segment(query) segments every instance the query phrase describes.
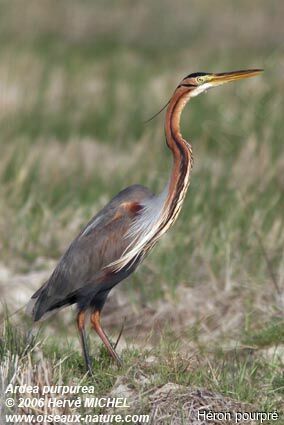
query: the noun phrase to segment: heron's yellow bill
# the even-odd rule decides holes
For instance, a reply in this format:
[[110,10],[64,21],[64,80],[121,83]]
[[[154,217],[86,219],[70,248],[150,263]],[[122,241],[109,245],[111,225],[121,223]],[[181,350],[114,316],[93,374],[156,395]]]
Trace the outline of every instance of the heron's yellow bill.
[[213,74],[211,76],[211,80],[210,82],[218,84],[220,84],[241,79],[253,77],[259,75],[262,71],[263,73],[263,69],[251,69],[249,70],[241,70],[229,72]]

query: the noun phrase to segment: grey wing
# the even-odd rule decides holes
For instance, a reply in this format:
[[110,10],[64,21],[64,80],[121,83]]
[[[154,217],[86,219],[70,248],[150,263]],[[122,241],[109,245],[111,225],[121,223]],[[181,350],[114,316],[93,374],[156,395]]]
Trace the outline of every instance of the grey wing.
[[131,242],[131,238],[127,236],[129,229],[137,216],[141,211],[143,203],[146,199],[152,198],[153,194],[145,187],[138,185],[134,185],[122,191],[105,206],[86,226],[72,243],[60,260],[49,280],[33,295],[30,306],[28,308],[34,319],[38,320],[42,315],[56,306],[75,302],[72,298],[72,294],[91,283],[95,286],[97,277],[103,269],[113,262],[119,259],[127,247]]

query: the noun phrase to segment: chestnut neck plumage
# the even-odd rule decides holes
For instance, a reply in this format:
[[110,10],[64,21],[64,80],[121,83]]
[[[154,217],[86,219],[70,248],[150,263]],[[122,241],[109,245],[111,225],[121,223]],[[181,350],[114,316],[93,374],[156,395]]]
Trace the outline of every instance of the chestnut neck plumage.
[[190,173],[193,163],[192,149],[189,143],[183,139],[180,130],[180,119],[182,111],[190,98],[190,89],[183,87],[179,87],[174,94],[167,109],[165,123],[165,131],[167,144],[173,155],[173,164],[169,181],[167,196],[164,207],[167,212],[166,214],[170,226],[175,220],[180,210],[188,188]]
[[160,237],[169,229],[176,219],[180,211],[189,183],[190,172],[193,161],[191,147],[182,137],[180,133],[180,116],[183,109],[190,97],[190,93],[188,89],[182,88],[178,88],[174,94],[169,104],[166,115],[165,125],[165,129],[167,144],[173,154],[173,166],[168,184],[163,192],[156,197],[144,201],[143,205],[142,214],[139,214],[127,234],[130,238],[130,244],[120,259],[110,264],[116,271],[120,270],[124,267],[130,267],[139,257],[141,261],[147,252],[152,248]]

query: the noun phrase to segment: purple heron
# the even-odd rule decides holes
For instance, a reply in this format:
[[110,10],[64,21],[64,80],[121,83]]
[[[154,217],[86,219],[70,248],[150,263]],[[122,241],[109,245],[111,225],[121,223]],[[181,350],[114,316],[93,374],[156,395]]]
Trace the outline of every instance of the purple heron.
[[120,365],[121,361],[101,325],[100,320],[101,312],[111,289],[133,272],[156,243],[175,221],[181,209],[188,188],[193,159],[191,146],[182,136],[180,130],[180,119],[182,110],[190,99],[211,88],[233,81],[258,75],[262,70],[253,69],[222,73],[196,73],[186,76],[177,87],[167,105],[165,121],[165,133],[167,146],[172,151],[173,165],[167,185],[161,193],[156,195],[142,185],[133,185],[123,190],[117,195],[99,212],[94,216],[74,240],[59,261],[51,276],[35,293],[30,300],[28,309],[34,321],[42,320],[59,308],[76,303],[78,308],[77,323],[87,370],[92,374],[92,368],[87,345],[85,329],[86,312],[90,313],[90,323],[105,345],[110,354]]

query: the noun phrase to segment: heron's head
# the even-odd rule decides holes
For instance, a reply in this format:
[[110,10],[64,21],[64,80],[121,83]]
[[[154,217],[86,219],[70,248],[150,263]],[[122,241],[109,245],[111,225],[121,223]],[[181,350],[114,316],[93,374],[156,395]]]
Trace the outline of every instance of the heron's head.
[[196,96],[209,89],[223,84],[241,79],[257,76],[259,74],[264,70],[260,69],[251,69],[249,70],[243,70],[221,73],[210,73],[200,72],[191,74],[185,77],[181,82],[178,87],[189,91],[191,97]]

